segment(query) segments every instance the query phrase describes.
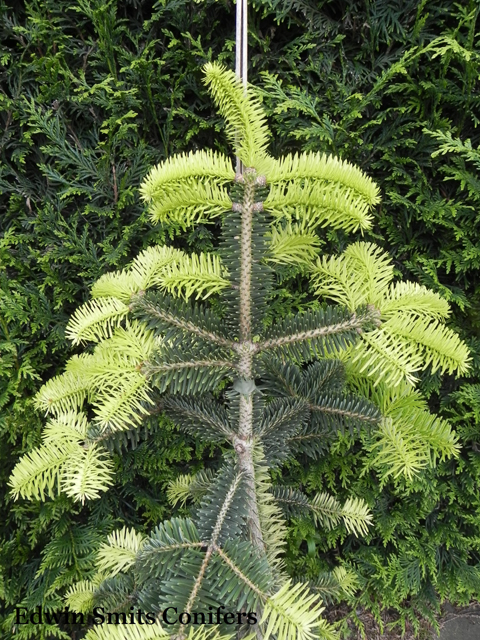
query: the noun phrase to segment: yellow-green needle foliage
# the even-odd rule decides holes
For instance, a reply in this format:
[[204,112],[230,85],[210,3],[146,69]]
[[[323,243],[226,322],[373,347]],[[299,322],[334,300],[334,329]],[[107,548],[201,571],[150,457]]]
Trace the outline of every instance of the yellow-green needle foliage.
[[455,332],[444,324],[450,313],[449,305],[440,295],[418,284],[409,282],[393,282],[393,264],[389,256],[373,244],[360,242],[349,246],[341,256],[321,257],[312,269],[312,282],[315,290],[319,295],[344,305],[352,311],[366,304],[378,310],[381,321],[378,327],[373,331],[362,334],[362,340],[349,352],[349,357],[359,365],[359,371],[377,384],[384,382],[391,385],[400,384],[402,380],[416,382],[415,373],[429,366],[432,372],[466,373],[469,365],[468,349]]

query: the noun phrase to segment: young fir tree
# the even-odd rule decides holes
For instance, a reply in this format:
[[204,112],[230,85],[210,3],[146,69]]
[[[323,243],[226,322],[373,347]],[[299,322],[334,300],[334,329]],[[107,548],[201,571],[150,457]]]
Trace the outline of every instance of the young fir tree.
[[[152,170],[141,188],[155,221],[187,227],[223,216],[219,252],[191,255],[170,246],[154,246],[141,253],[126,270],[105,275],[92,287],[92,300],[76,311],[67,328],[73,343],[93,342],[93,349],[71,358],[64,373],[43,385],[36,404],[51,416],[44,432],[44,444],[20,460],[11,477],[13,495],[41,499],[61,491],[77,500],[94,499],[114,481],[109,450],[136,433],[144,417],[160,410],[180,429],[224,448],[223,465],[215,472],[207,469],[193,476],[183,476],[168,489],[172,503],[193,501],[191,516],[162,522],[148,538],[126,528],[112,533],[98,555],[95,576],[70,590],[68,606],[85,613],[100,605],[133,624],[96,626],[87,633],[88,640],[175,638],[270,638],[300,640],[335,637],[331,628],[320,618],[325,576],[315,584],[289,580],[281,560],[288,516],[312,517],[319,526],[332,527],[342,521],[349,533],[365,534],[372,517],[362,498],[351,498],[343,505],[324,492],[310,498],[298,489],[272,485],[268,472],[299,453],[316,458],[343,429],[376,429],[379,464],[388,465],[387,473],[415,473],[428,461],[457,453],[457,444],[447,424],[429,415],[412,386],[414,372],[426,367],[463,373],[469,365],[466,346],[441,322],[449,313],[447,302],[423,287],[407,283],[392,284],[393,269],[388,258],[368,242],[352,244],[341,258],[319,259],[316,228],[327,225],[344,230],[369,229],[369,209],[379,200],[378,189],[361,171],[347,163],[316,153],[273,159],[266,152],[269,134],[260,104],[229,71],[211,63],[205,67],[206,81],[225,122],[233,148],[245,168],[236,175],[229,159],[215,152],[201,151],[169,159]],[[313,288],[342,305],[320,307],[267,323],[276,269],[295,264],[311,274]],[[349,575],[339,569],[331,578],[348,590]],[[142,624],[137,610],[156,614],[155,624]],[[234,615],[216,615],[218,606]],[[361,394],[347,389],[346,378]]]

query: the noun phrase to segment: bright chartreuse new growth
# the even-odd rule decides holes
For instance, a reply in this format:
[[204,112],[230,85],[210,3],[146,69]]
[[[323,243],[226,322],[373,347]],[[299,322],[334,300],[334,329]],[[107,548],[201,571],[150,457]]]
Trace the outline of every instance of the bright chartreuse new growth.
[[[235,174],[231,158],[208,150],[172,157],[151,170],[140,189],[154,222],[185,228],[221,220],[219,248],[213,253],[190,254],[173,246],[152,246],[135,258],[128,269],[104,275],[92,288],[92,299],[77,310],[66,327],[73,344],[90,346],[69,360],[65,372],[46,383],[37,396],[37,407],[49,415],[41,446],[25,456],[14,469],[11,480],[13,496],[46,499],[62,491],[78,502],[96,498],[114,482],[110,451],[115,443],[134,437],[143,421],[160,412],[185,433],[223,447],[223,461],[218,468],[180,477],[168,490],[171,503],[192,504],[191,517],[176,517],[159,525],[148,538],[126,528],[112,533],[99,552],[94,579],[77,584],[68,595],[69,607],[83,612],[103,603],[120,610],[133,606],[160,616],[154,627],[92,628],[87,634],[87,640],[249,638],[305,640],[336,637],[321,616],[322,583],[292,582],[281,561],[289,517],[310,518],[320,527],[343,526],[351,535],[365,535],[372,520],[367,503],[354,495],[342,505],[326,492],[309,496],[294,488],[273,485],[268,471],[299,455],[317,459],[343,431],[369,433],[379,474],[412,476],[429,464],[457,452],[456,439],[447,423],[432,416],[414,386],[416,372],[426,368],[462,374],[468,369],[468,349],[444,323],[450,308],[437,294],[413,283],[394,283],[391,259],[370,243],[354,243],[340,256],[320,256],[319,230],[326,227],[350,231],[370,229],[372,207],[379,202],[379,188],[357,167],[317,152],[274,159],[267,152],[270,135],[261,106],[250,90],[246,94],[233,73],[214,63],[205,66],[206,83],[225,122],[228,138],[244,169]],[[280,270],[293,265],[300,266],[322,304],[306,311],[271,320],[269,307]],[[230,611],[256,611],[258,624],[214,625],[199,630],[181,622],[169,628],[161,624],[161,612],[168,606],[190,614],[218,603]],[[334,578],[345,593],[352,588],[352,575],[338,567]]]

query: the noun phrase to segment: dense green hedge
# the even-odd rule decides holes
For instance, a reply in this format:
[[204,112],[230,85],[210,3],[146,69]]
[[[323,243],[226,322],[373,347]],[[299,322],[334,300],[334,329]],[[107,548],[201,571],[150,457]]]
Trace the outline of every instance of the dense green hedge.
[[[149,224],[136,188],[150,166],[170,154],[199,147],[224,148],[218,121],[202,85],[201,66],[212,57],[233,66],[234,6],[228,1],[195,3],[184,0],[147,1],[39,0],[11,3],[0,0],[0,120],[1,124],[0,205],[0,483],[0,595],[7,603],[7,613],[18,603],[31,608],[44,600],[55,607],[65,587],[88,573],[93,552],[103,533],[123,522],[149,527],[168,512],[163,487],[191,461],[197,466],[216,452],[198,450],[194,443],[152,423],[158,447],[147,449],[142,445],[118,457],[118,487],[96,503],[80,508],[63,498],[44,504],[10,501],[5,484],[17,457],[38,442],[42,418],[32,410],[32,397],[42,382],[59,370],[72,352],[62,333],[69,313],[87,297],[90,284],[106,271],[123,265],[146,244],[165,240],[196,248],[209,248],[216,230],[175,237]],[[358,569],[365,606],[399,606],[404,614],[435,606],[435,589],[446,597],[463,600],[480,594],[478,531],[480,523],[478,434],[480,417],[478,268],[480,263],[479,99],[480,46],[476,29],[479,3],[470,0],[454,6],[449,0],[302,1],[256,0],[250,11],[250,79],[260,88],[276,140],[275,154],[302,148],[330,151],[360,165],[380,184],[383,196],[372,237],[393,255],[398,272],[438,290],[454,303],[453,321],[473,349],[474,365],[469,384],[459,389],[459,381],[426,376],[422,383],[434,407],[447,413],[456,424],[463,443],[462,457],[425,474],[409,487],[400,482],[379,488],[370,472],[358,477],[366,462],[361,442],[344,441],[340,449],[305,471],[293,465],[290,479],[313,489],[327,485],[342,494],[353,492],[370,500],[376,514],[376,526],[368,540],[358,542],[339,530],[327,535],[298,526],[293,528],[288,560],[293,571],[314,573],[342,559]],[[286,309],[306,303],[299,278],[287,278],[280,306]],[[324,238],[326,250],[341,248],[353,238],[333,233]],[[42,637],[62,637],[60,629],[44,629]],[[7,616],[3,633],[10,637],[12,628]]]

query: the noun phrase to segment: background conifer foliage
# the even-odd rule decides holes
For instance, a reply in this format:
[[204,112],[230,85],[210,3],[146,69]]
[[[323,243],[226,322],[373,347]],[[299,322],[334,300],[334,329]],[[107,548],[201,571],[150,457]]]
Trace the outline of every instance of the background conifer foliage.
[[[1,68],[0,269],[1,445],[0,597],[7,603],[2,634],[13,638],[11,613],[13,605],[62,607],[62,596],[72,584],[92,576],[92,560],[106,535],[124,525],[147,531],[173,513],[164,494],[171,479],[194,473],[217,459],[220,452],[151,419],[155,447],[116,445],[116,485],[97,501],[82,506],[63,494],[48,502],[13,502],[5,483],[20,456],[40,444],[41,416],[33,410],[32,398],[46,379],[63,370],[66,359],[78,351],[65,339],[65,326],[72,311],[88,298],[89,287],[104,273],[124,266],[145,247],[158,242],[196,252],[216,247],[219,227],[200,224],[195,229],[151,224],[137,188],[151,167],[173,153],[208,148],[228,153],[221,123],[201,82],[201,67],[214,58],[232,67],[234,5],[224,2],[1,2]],[[361,496],[371,507],[373,524],[366,539],[351,536],[340,521],[329,532],[300,517],[290,522],[286,562],[289,574],[320,579],[335,596],[379,610],[380,606],[395,606],[403,617],[435,610],[438,595],[463,602],[480,593],[477,541],[480,520],[478,450],[480,392],[478,385],[478,93],[479,55],[476,2],[385,2],[256,2],[250,13],[251,80],[259,89],[273,134],[273,156],[300,150],[329,151],[363,168],[380,186],[382,196],[368,240],[383,246],[393,258],[396,272],[430,287],[452,303],[451,323],[469,344],[473,358],[468,385],[434,373],[423,375],[421,386],[431,405],[457,427],[461,457],[432,467],[420,454],[421,474],[386,476],[380,485],[370,463],[375,453],[362,438],[348,432],[313,464],[291,463],[281,482],[313,494],[327,490],[343,505],[351,495]],[[311,308],[312,299],[300,269],[286,263],[283,283],[270,307],[275,314]],[[356,236],[331,229],[317,238],[323,254],[341,252]],[[49,624],[35,630],[36,637],[81,637],[73,630]],[[331,572],[341,561],[354,582],[342,590]],[[425,412],[420,395],[412,404]]]

